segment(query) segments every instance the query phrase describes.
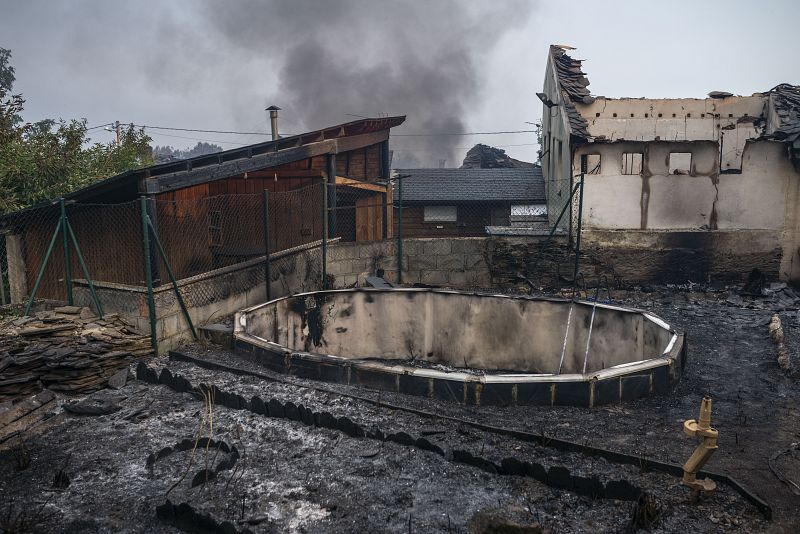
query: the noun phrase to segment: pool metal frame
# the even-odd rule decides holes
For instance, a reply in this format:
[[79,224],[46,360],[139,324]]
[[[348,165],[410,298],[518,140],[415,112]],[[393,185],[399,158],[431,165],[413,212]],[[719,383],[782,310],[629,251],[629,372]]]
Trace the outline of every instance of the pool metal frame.
[[[681,377],[687,356],[686,336],[675,331],[659,317],[642,310],[586,301],[544,297],[535,297],[421,288],[402,288],[386,289],[358,288],[309,292],[283,297],[242,310],[236,314],[234,328],[234,348],[237,354],[275,372],[311,379],[446,400],[468,405],[562,405],[588,407],[611,404],[668,392]],[[253,334],[246,332],[247,314],[281,300],[327,294],[359,291],[380,293],[402,291],[446,293],[487,297],[580,304],[627,312],[639,313],[671,334],[667,347],[658,357],[612,366],[601,370],[584,373],[556,374],[508,373],[479,375],[462,372],[450,372],[390,363],[386,360],[344,358],[340,356],[293,350]]]

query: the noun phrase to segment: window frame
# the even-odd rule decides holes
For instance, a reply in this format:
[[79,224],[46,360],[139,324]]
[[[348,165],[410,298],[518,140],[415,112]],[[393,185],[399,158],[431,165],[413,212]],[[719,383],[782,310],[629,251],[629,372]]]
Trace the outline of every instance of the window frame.
[[[603,167],[602,164],[602,154],[598,153],[593,153],[591,154],[586,154],[587,162],[587,168],[586,175],[601,175]],[[593,168],[589,160],[592,157],[597,157],[597,163]]]
[[[458,205],[425,205],[423,208],[423,222],[428,223],[456,223],[458,220]],[[452,218],[449,216],[437,216],[429,215],[429,208],[432,212],[435,208],[446,209],[452,209]]]
[[[643,168],[643,152],[622,152],[621,169],[621,175],[641,175]],[[631,169],[635,160],[634,156],[639,156],[638,161],[638,171],[632,172]],[[630,155],[631,165],[628,165],[628,157]],[[631,172],[625,172],[630,170]]]
[[[675,152],[669,151],[667,171],[668,175],[691,175],[692,171],[693,157],[693,152]],[[684,170],[683,168],[673,167],[673,155],[689,155],[688,164],[688,168]]]

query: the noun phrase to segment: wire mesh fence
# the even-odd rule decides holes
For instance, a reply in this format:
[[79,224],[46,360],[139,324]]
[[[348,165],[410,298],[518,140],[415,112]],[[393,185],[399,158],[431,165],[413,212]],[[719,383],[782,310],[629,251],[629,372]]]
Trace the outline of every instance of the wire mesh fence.
[[[322,189],[319,184],[288,192],[226,195],[179,201],[154,201],[154,225],[169,262],[177,278],[181,279],[262,257],[270,250],[274,252],[321,240],[322,236]],[[166,265],[160,259],[157,279],[164,279]],[[266,244],[268,229],[273,229],[269,234],[269,249]],[[269,220],[265,220],[265,207]]]
[[[325,185],[323,181],[288,191],[194,197],[161,195],[118,204],[55,203],[0,217],[0,304],[21,303],[32,297],[68,302],[75,287],[87,288],[86,278],[103,288],[142,288],[148,284],[148,262],[153,288],[179,281],[212,279],[214,273],[241,272],[234,282],[206,283],[188,297],[190,306],[219,301],[247,288],[264,285],[270,297],[303,290],[361,285],[368,275],[407,283],[424,282],[421,277],[403,280],[402,272],[432,269],[441,272],[451,268],[425,257],[427,249],[413,242],[418,238],[476,238],[496,236],[575,236],[580,190],[570,179],[545,183],[539,196],[498,195],[490,189],[503,186],[493,183],[479,195],[441,184],[427,199],[418,193],[429,185],[414,183],[414,178],[400,175],[384,182],[359,182],[351,180]],[[469,261],[451,269],[459,275],[427,283],[486,284],[480,276],[471,277]],[[146,240],[143,228],[150,224]],[[537,263],[526,258],[528,266]]]
[[[274,253],[322,240],[323,230],[323,190],[320,184],[286,192],[226,195],[186,200],[168,200],[146,199],[117,204],[64,203],[63,219],[59,203],[6,215],[0,219],[0,305],[24,302],[36,288],[36,298],[59,301],[68,301],[71,286],[85,282],[84,266],[93,282],[130,286],[144,286],[146,282],[145,255],[151,256],[153,286],[169,283],[167,263],[177,279],[184,279],[263,257],[269,251]],[[143,247],[143,209],[152,223],[153,231],[148,250]],[[159,243],[167,256],[163,259],[158,251]]]

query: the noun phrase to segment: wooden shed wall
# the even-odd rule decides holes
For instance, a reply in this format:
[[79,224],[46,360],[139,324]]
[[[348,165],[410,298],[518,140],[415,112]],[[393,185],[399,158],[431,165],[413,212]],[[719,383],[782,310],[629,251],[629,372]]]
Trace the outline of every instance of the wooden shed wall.
[[[410,238],[417,237],[478,237],[487,235],[484,227],[504,222],[497,220],[496,212],[510,209],[510,203],[457,204],[457,222],[425,222],[424,217],[424,205],[412,205],[404,206],[402,211],[403,219],[402,236]],[[398,211],[394,210],[395,232],[398,232]]]
[[[277,251],[322,238],[322,188],[309,186],[323,183],[327,163],[326,156],[318,156],[241,176],[235,176],[156,195],[155,219],[160,237],[174,271],[180,279],[262,254],[264,249],[261,193],[265,190],[275,193],[270,204],[271,250]],[[70,219],[93,279],[108,282],[136,285],[144,285],[144,264],[139,201],[123,204],[70,207]],[[57,210],[47,209],[37,219],[23,220],[17,229],[22,235],[29,293],[31,291],[58,219]],[[337,175],[368,182],[385,179],[381,143],[337,154],[336,161]],[[66,299],[63,248],[59,237],[39,288],[38,297],[59,300]],[[383,222],[383,214],[367,206],[360,211],[371,223],[361,223],[363,237],[380,238],[377,229]],[[351,216],[341,213],[340,218],[343,233],[356,239],[355,203]],[[77,258],[72,254],[72,278],[83,278]],[[166,281],[166,267],[158,260],[162,281]]]

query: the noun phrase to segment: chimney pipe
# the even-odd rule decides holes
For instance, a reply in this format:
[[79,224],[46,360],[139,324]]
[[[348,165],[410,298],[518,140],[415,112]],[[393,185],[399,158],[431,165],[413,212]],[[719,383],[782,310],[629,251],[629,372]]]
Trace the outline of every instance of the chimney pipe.
[[278,111],[282,108],[273,105],[265,109],[270,112],[269,113],[271,128],[272,141],[279,139],[278,126]]

